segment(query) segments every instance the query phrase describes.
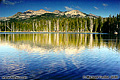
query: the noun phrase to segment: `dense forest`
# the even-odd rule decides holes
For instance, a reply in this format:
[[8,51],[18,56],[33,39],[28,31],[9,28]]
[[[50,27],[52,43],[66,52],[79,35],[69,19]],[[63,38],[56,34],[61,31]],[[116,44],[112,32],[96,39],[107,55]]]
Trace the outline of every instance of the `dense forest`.
[[103,18],[99,16],[98,18],[91,18],[87,17],[85,18],[81,18],[73,17],[75,18],[69,17],[64,16],[66,15],[60,16],[56,16],[55,14],[47,13],[40,16],[34,17],[32,17],[28,19],[22,20],[24,19],[11,19],[8,21],[0,21],[0,31],[12,31],[10,32],[19,31],[36,31],[53,32],[92,32],[109,33],[120,32],[120,14],[115,15],[117,16],[112,16],[110,15],[109,17]]

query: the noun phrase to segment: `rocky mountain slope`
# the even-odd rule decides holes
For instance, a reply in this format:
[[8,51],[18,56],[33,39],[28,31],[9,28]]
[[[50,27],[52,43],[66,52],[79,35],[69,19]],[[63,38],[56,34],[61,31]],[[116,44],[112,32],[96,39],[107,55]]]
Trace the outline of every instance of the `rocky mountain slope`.
[[87,15],[83,13],[78,10],[71,10],[73,11],[69,11],[64,14],[68,16],[70,16],[68,17],[72,16],[85,17]]
[[12,18],[19,19],[26,19],[32,17],[30,16],[34,17],[39,16],[46,13],[57,14],[56,16],[66,15],[68,17],[92,17],[96,18],[99,17],[93,14],[86,14],[78,10],[74,10],[62,12],[63,11],[56,10],[53,12],[46,11],[42,9],[36,11],[32,10],[28,10],[22,13],[23,12],[18,12],[12,16],[6,17],[0,17],[0,20],[10,20],[11,18],[14,19]]

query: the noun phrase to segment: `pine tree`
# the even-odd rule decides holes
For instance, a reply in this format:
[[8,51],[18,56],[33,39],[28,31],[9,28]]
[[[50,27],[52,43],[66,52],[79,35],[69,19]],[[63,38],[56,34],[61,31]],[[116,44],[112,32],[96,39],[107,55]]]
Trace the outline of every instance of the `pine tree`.
[[90,32],[90,18],[88,16],[87,21],[87,26],[86,30],[88,31],[89,30]]
[[100,33],[103,26],[103,18],[101,17],[98,18],[99,27],[99,31]]
[[97,32],[98,26],[98,19],[95,19],[95,32]]

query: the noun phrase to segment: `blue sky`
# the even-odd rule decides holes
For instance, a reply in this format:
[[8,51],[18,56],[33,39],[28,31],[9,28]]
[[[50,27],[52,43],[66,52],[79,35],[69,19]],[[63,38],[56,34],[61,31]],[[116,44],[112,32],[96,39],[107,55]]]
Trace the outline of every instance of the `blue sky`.
[[111,15],[115,15],[120,13],[120,0],[0,0],[0,17],[6,17],[11,16],[17,13],[18,12],[23,12],[27,10],[37,10],[42,9],[53,12],[55,10],[65,11],[70,10],[80,10],[81,12],[89,14],[90,13],[100,16],[104,17],[108,17],[111,13]]

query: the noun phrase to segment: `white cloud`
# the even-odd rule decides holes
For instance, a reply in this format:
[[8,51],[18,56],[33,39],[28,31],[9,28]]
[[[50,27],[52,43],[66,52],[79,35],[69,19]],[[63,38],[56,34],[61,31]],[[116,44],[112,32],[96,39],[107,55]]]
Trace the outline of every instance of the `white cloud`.
[[72,8],[65,6],[65,9],[68,11],[74,10]]
[[49,10],[51,9],[47,7],[43,7],[47,10]]
[[105,3],[101,4],[105,7],[109,5],[107,4],[103,4]]
[[95,9],[98,10],[98,8],[94,6]]
[[78,6],[77,6],[74,8],[80,9],[82,9]]
[[7,4],[11,5],[14,5],[16,3],[12,2],[11,2],[7,0],[3,0],[3,4],[9,5]]
[[17,3],[21,3],[23,1],[17,2],[16,1],[12,2],[8,0],[2,0],[2,3],[6,5],[13,5]]

